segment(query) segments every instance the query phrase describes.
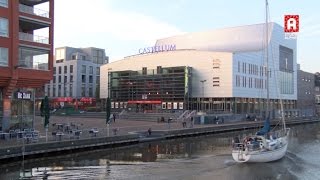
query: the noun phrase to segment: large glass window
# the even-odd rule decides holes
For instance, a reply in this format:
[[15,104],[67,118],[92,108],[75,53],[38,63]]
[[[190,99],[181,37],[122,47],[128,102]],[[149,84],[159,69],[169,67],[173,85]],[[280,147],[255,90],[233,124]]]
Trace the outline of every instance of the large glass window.
[[0,0],[0,6],[3,7],[8,7],[8,0]]
[[8,50],[9,49],[5,48],[0,47],[0,66],[8,66]]
[[1,18],[0,16],[0,36],[4,37],[8,37],[8,19],[4,18]]
[[43,70],[48,70],[49,55],[49,51],[36,49],[28,48],[19,48],[19,62],[18,66],[21,67],[34,69]]
[[64,59],[65,55],[65,50],[63,49],[57,49],[56,52],[56,60],[59,60]]
[[67,66],[64,66],[64,72],[66,75],[67,71]]

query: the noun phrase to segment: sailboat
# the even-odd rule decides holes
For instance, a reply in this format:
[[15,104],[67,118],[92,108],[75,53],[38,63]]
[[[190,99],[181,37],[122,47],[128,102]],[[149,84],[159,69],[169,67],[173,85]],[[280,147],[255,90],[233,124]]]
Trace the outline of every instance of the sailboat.
[[[267,70],[267,100],[266,117],[263,128],[258,131],[255,135],[247,136],[241,140],[237,137],[234,139],[232,152],[232,156],[235,161],[240,163],[247,162],[269,162],[278,160],[285,156],[287,149],[288,145],[288,141],[290,129],[286,127],[283,111],[283,107],[282,102],[280,97],[281,113],[281,122],[283,126],[282,128],[276,131],[271,129],[270,122],[270,117],[269,106],[270,102],[269,97],[269,73]],[[267,45],[268,39],[268,0],[266,0],[266,43]],[[266,45],[266,69],[269,70],[268,63],[268,46]]]

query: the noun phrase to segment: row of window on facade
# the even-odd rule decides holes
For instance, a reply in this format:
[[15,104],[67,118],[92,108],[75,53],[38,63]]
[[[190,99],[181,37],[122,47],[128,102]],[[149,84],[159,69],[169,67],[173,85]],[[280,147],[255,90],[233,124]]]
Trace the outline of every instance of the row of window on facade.
[[[74,89],[72,84],[68,85],[70,86],[66,85],[58,85],[58,91],[55,90],[57,90],[55,84],[52,89],[52,95],[51,93],[51,89],[49,84],[47,87],[47,96],[52,97],[67,97],[71,96],[72,98],[74,95],[73,89],[74,91]],[[87,88],[88,87],[84,84],[82,84],[81,89],[81,97],[87,97],[85,96],[92,97],[94,96],[94,90],[92,85],[91,85]],[[97,86],[96,88],[98,88]],[[63,88],[63,92],[62,90]]]
[[219,77],[215,75],[221,73],[219,72],[220,68],[220,59],[213,59],[212,62],[213,73],[212,84],[213,87],[217,87],[220,86],[220,77]]
[[[56,83],[57,81],[56,82],[57,77],[58,77],[58,83],[68,83],[68,82],[70,83],[74,82],[73,77],[73,75],[70,75],[69,78],[69,82],[68,80],[68,76],[64,76],[64,81],[62,82],[62,76],[58,76],[53,76],[53,83]],[[86,83],[87,81],[87,77],[86,75],[82,75],[81,81],[82,83]],[[89,83],[93,83],[94,81],[93,76],[91,75],[88,76],[88,81]],[[96,78],[96,83],[99,84],[100,82],[100,78],[98,75]]]
[[[81,73],[86,74],[86,65],[82,65]],[[58,74],[62,74],[62,66],[58,66]],[[89,66],[89,74],[93,74],[93,66]],[[64,66],[64,74],[67,74],[68,72],[68,66]],[[69,73],[73,73],[73,65],[70,65],[69,68]],[[96,74],[99,75],[100,73],[100,67],[96,67]],[[56,67],[53,68],[53,73],[56,74]]]
[[239,60],[238,62],[238,73],[240,73],[242,69],[242,73],[247,74],[247,73],[251,75],[263,76],[267,76],[268,73],[269,73],[269,77],[271,77],[271,69],[269,69],[269,72],[267,71],[267,67],[261,66],[260,65],[260,69],[258,65],[242,62],[242,67],[241,69],[241,63]]
[[[8,19],[1,17],[0,18],[0,37],[8,37]],[[8,48],[0,47],[0,66],[8,66]],[[8,2],[4,0],[0,0],[0,8],[3,7],[8,7]]]
[[76,60],[91,61],[90,59],[92,58],[92,62],[96,64],[105,64],[108,59],[105,59],[104,52],[104,50],[98,49],[92,49],[91,53],[89,53],[93,56],[91,58],[87,56],[89,55],[88,54],[79,52],[74,52],[76,53],[71,54],[71,57],[66,57],[66,56],[65,49],[56,49],[56,59],[57,59],[56,63],[61,63],[63,62],[65,58],[67,59],[71,58],[71,60]]
[[[258,89],[262,89],[267,87],[267,81],[263,79],[248,77],[236,75],[236,87],[241,87],[241,84],[243,88],[244,87],[253,88],[253,87]],[[242,85],[241,83],[242,81]]]

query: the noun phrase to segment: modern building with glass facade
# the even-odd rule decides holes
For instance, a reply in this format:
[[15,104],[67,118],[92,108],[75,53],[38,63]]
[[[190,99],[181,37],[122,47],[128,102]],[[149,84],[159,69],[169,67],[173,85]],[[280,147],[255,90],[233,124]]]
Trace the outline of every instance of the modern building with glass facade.
[[[5,130],[19,128],[29,128],[33,126],[34,112],[35,89],[41,87],[52,79],[53,55],[54,9],[54,0],[0,0],[0,122],[0,129]],[[38,8],[39,5],[47,10]],[[39,36],[39,31],[41,31],[42,36]]]
[[108,63],[108,58],[105,53],[105,50],[103,49],[93,47],[85,48],[61,47],[55,49],[55,58],[53,70],[53,78],[50,83],[45,85],[45,94],[52,99],[52,102],[54,102],[58,105],[64,105],[64,103],[75,103],[75,101],[79,101],[79,104],[87,102],[89,103],[93,101],[97,95],[98,91],[100,90],[99,86],[100,82],[100,66],[103,64]]
[[[271,110],[275,117],[279,112],[281,98],[287,115],[292,115],[296,113],[297,88],[296,39],[285,39],[283,27],[275,23],[268,23],[268,39],[266,43],[266,24],[260,24],[251,25],[220,29],[210,31],[190,33],[157,40],[155,46],[136,50],[138,54],[101,66],[101,81],[100,92],[101,98],[111,97],[113,109],[131,109],[128,104],[132,105],[137,109],[154,111],[159,109],[164,110],[195,110],[199,111],[242,114],[247,113],[264,115],[267,95],[267,75],[269,75],[269,95],[271,103]],[[184,68],[184,81],[174,74],[169,74],[176,69],[180,69],[182,74]],[[269,61],[266,60],[266,48],[268,48]],[[165,91],[166,87],[174,87],[169,91]],[[164,79],[166,73],[171,78]]]

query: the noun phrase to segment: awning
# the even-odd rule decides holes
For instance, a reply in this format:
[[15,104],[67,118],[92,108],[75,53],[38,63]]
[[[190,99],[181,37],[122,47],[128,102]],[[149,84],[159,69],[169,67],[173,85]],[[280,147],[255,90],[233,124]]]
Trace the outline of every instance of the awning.
[[95,101],[95,98],[83,97],[80,99],[80,102],[88,102],[93,103],[91,102]]
[[161,104],[161,101],[157,100],[137,100],[133,101],[128,101],[128,104]]
[[55,97],[54,102],[72,102],[73,100],[73,98],[71,97],[58,97],[60,98],[56,98]]

